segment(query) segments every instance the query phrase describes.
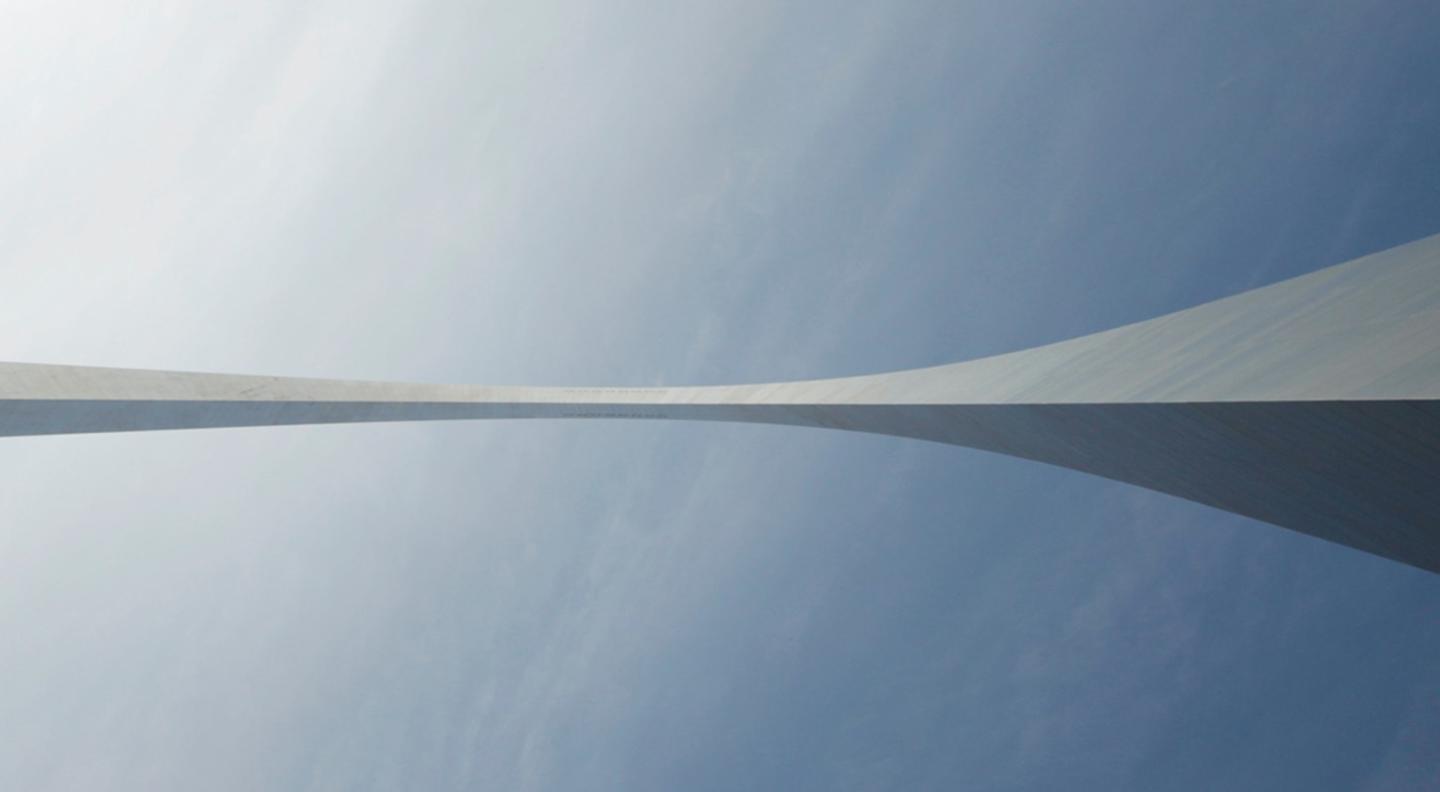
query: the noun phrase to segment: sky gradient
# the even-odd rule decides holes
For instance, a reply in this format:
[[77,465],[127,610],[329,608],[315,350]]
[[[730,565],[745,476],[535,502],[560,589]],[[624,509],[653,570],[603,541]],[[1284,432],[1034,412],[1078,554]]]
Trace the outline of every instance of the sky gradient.
[[[0,5],[0,163],[0,360],[306,376],[538,385],[708,384],[838,376],[937,364],[1032,346],[1173,311],[1440,231],[1440,10],[1425,2],[1220,2],[1175,11],[1145,3],[893,3],[845,10],[828,3],[252,3],[235,6],[45,2]],[[948,446],[793,428],[622,422],[300,427],[3,440],[0,465],[0,787],[19,789],[751,789],[1411,790],[1440,781],[1440,577],[1203,507],[1085,475]]]

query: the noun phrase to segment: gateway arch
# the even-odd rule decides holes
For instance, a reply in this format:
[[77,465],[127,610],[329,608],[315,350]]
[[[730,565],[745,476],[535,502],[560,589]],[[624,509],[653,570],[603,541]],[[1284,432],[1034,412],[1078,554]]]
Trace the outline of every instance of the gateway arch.
[[1140,323],[1028,350],[950,365],[847,378],[731,386],[646,388],[543,388],[384,383],[11,363],[0,363],[0,436],[321,423],[516,418],[612,418],[738,421],[851,430],[935,441],[1002,453],[1115,479],[1227,510],[1434,572],[1440,572],[1440,240],[1438,235],[1269,286]]

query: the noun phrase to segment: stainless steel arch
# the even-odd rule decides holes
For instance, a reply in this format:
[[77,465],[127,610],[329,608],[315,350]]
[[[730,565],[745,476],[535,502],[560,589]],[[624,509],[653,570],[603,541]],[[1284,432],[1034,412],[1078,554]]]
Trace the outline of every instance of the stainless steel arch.
[[833,428],[917,438],[989,450],[1080,470],[1187,498],[1440,573],[1440,239],[1438,235],[1284,282],[1143,322],[1038,348],[946,366],[857,377],[754,385],[662,388],[527,388],[360,382],[10,363],[0,364],[0,436],[316,423],[497,418],[618,418],[741,421]]

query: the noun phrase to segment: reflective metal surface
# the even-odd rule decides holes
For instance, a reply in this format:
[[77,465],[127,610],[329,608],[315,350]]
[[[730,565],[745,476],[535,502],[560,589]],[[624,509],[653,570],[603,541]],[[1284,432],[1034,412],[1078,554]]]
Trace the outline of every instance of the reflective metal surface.
[[742,421],[833,428],[917,438],[989,450],[1080,470],[1180,496],[1440,573],[1440,235],[1284,282],[1137,324],[1016,353],[932,368],[827,380],[694,388],[544,388],[377,383],[9,363],[0,365],[0,436],[316,423],[497,418],[610,418]]

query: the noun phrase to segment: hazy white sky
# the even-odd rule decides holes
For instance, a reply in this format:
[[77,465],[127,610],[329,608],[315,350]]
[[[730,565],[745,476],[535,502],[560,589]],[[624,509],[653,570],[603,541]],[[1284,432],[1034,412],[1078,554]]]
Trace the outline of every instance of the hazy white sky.
[[[0,359],[256,373],[513,384],[685,384],[827,376],[946,362],[1040,343],[1161,313],[1440,231],[1438,14],[1425,3],[1227,4],[1177,11],[1121,2],[1070,4],[485,3],[360,1],[343,3],[0,2]],[[3,440],[0,463],[0,787],[20,789],[374,789],[977,788],[1007,789],[1419,788],[1438,773],[1440,586],[1430,575],[1148,492],[961,449],[776,427],[533,423],[286,428]]]

